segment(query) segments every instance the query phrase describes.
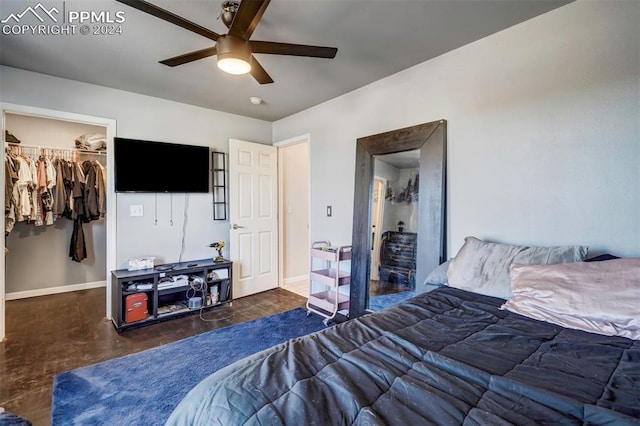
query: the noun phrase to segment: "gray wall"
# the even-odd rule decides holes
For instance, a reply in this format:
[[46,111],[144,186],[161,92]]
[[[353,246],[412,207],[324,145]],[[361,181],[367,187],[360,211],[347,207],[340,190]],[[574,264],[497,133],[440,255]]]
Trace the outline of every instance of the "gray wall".
[[[234,138],[261,143],[271,143],[271,123],[263,121],[99,86],[49,76],[8,67],[0,67],[0,101],[17,104],[113,119],[117,121],[117,136],[207,146],[214,150],[228,152],[228,139]],[[158,195],[156,212],[156,197],[152,194],[117,194],[117,236],[116,259],[118,268],[126,267],[127,258],[138,256],[155,256],[158,263],[178,261],[181,252],[183,229],[186,219],[183,260],[210,258],[215,252],[206,245],[214,241],[224,240],[228,247],[229,222],[212,221],[212,194],[190,194],[187,201],[185,195]],[[132,218],[129,214],[129,206],[143,204],[144,216]],[[159,165],[159,167],[175,167],[175,165]]]
[[[467,235],[522,244],[588,244],[592,253],[609,252],[623,256],[640,256],[640,105],[637,98],[640,91],[640,2],[578,1],[478,41],[280,121],[272,123],[112,89],[4,67],[0,67],[0,101],[115,119],[119,136],[203,145],[227,152],[229,137],[265,143],[311,133],[311,240],[329,240],[334,244],[351,244],[355,147],[356,138],[444,118],[448,120],[448,177],[447,234],[449,255],[455,255]],[[124,267],[129,256],[152,255],[165,262],[179,259],[185,201],[184,197],[173,196],[173,227],[169,222],[171,202],[169,196],[158,196],[158,224],[154,219],[155,196],[119,193],[117,216],[117,267]],[[211,195],[191,195],[188,202],[184,260],[212,256],[207,244],[218,239],[228,241],[228,224],[211,221]],[[144,204],[145,217],[129,217],[129,205]],[[333,217],[326,217],[325,205],[333,205]]]
[[[337,244],[351,242],[356,138],[441,119],[448,120],[448,174],[447,235],[449,256],[455,255],[468,234],[504,242],[541,245],[588,244],[591,253],[608,252],[622,256],[640,256],[640,79],[640,1],[577,1],[327,102],[274,123],[275,141],[306,133],[311,134],[311,239],[329,239]],[[324,205],[334,205],[333,218],[324,216]],[[324,173],[326,163],[331,165],[332,173]]]

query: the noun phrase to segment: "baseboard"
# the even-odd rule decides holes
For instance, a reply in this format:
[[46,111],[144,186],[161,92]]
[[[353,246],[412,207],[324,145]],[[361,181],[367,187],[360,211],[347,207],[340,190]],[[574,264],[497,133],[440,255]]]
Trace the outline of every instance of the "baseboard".
[[97,281],[91,282],[54,287],[32,290],[9,293],[5,295],[7,301],[40,296],[62,293],[67,292],[83,290],[102,287],[106,287],[106,281]]
[[283,278],[283,285],[288,285],[297,283],[303,281],[307,281],[310,277],[306,274],[302,275],[301,275],[293,277]]

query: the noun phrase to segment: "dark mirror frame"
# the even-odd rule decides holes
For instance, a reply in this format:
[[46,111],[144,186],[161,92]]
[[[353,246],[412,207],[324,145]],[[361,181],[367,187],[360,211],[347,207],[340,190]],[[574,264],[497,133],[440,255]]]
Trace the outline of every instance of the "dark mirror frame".
[[429,272],[445,261],[446,251],[446,160],[447,122],[443,119],[357,139],[356,155],[351,274],[349,318],[355,318],[365,313],[369,303],[369,290],[371,259],[371,219],[373,195],[374,169],[375,156],[420,149],[419,183],[417,255],[416,276],[416,293],[425,291],[424,281]]

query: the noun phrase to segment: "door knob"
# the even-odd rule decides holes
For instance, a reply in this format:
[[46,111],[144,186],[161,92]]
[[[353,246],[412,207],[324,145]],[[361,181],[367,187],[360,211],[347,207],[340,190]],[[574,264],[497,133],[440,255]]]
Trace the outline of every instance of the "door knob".
[[232,230],[233,228],[234,230],[237,229],[244,228],[244,226],[240,226],[236,224],[233,224],[232,226]]

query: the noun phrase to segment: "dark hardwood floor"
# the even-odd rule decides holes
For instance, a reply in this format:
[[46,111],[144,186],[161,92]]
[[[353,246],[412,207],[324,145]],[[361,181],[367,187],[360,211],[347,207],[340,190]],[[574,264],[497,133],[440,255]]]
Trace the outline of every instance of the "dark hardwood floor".
[[304,306],[307,299],[288,291],[277,289],[234,300],[232,306],[203,312],[202,317],[211,321],[205,322],[196,314],[117,334],[111,322],[105,319],[105,289],[101,288],[11,301],[6,302],[6,340],[0,344],[0,407],[29,419],[35,426],[50,425],[50,417],[53,377],[61,372],[137,352],[211,330]]
[[[6,302],[6,340],[0,344],[0,407],[29,419],[35,426],[50,425],[50,417],[53,377],[58,373],[148,349],[208,331],[296,308],[305,306],[306,298],[282,289],[277,289],[234,300],[232,306],[203,312],[204,321],[196,314],[170,320],[117,334],[111,322],[105,319],[105,288],[100,288],[10,301]],[[372,281],[370,288],[371,296],[391,293],[409,289]]]

